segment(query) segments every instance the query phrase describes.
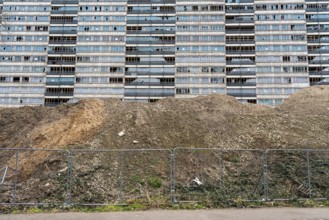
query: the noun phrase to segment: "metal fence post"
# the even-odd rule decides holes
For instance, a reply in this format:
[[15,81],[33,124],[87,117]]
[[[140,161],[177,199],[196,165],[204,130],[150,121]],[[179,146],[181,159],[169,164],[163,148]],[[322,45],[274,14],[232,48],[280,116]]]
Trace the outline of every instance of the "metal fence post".
[[124,150],[121,150],[120,153],[120,187],[119,200],[122,201],[123,187],[123,183],[124,167]]
[[73,156],[71,151],[67,151],[68,153],[67,157],[68,169],[67,173],[66,190],[66,197],[64,202],[64,206],[70,206],[72,203],[72,180],[73,160]]
[[308,175],[308,187],[309,195],[310,199],[312,197],[312,193],[311,190],[312,192],[311,183],[311,172],[310,157],[310,150],[307,150],[307,159]]
[[16,150],[16,157],[15,172],[14,186],[13,199],[13,203],[16,203],[16,192],[17,188],[18,174],[18,166],[19,154],[19,150]]
[[175,202],[175,192],[174,175],[175,158],[175,153],[171,151],[169,152],[171,152],[170,159],[170,199],[172,206]]
[[220,190],[222,193],[223,185],[223,170],[222,157],[222,153],[220,149],[218,149],[219,163],[219,170],[220,186]]
[[267,201],[269,200],[268,193],[269,189],[268,184],[268,151],[266,150],[263,154],[263,167],[264,183],[264,200]]

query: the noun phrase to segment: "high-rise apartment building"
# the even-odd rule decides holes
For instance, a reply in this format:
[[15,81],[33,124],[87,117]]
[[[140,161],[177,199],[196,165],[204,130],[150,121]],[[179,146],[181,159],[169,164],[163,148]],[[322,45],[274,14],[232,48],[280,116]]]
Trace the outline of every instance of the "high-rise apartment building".
[[329,0],[205,0],[201,1],[191,0],[0,0],[0,106],[41,105],[52,106],[68,102],[75,102],[83,98],[105,98],[114,97],[129,101],[153,102],[165,97],[187,98],[215,93],[232,95],[242,102],[276,105],[293,93],[307,86],[321,84],[329,84]]

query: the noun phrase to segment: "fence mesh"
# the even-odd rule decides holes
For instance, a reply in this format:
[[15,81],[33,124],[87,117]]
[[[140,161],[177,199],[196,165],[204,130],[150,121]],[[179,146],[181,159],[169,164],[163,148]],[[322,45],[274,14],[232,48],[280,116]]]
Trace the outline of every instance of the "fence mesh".
[[270,150],[267,155],[268,159],[268,179],[269,199],[275,200],[276,199],[281,199],[285,200],[288,199],[309,198],[310,194],[308,176],[308,166],[307,151],[287,150]]
[[[42,204],[46,203],[59,204],[66,200],[68,173],[67,159],[68,155],[67,151],[28,150],[30,149],[18,150],[20,151],[9,150],[5,153],[8,157],[8,161],[2,161],[1,168],[8,167],[8,172],[3,174],[4,183],[0,185],[0,203],[29,203]],[[45,158],[52,158],[50,159],[43,159]]]
[[[205,201],[209,202],[214,192],[220,191],[221,187],[221,181],[222,171],[220,161],[220,151],[217,149],[175,149],[174,166],[175,198],[177,202],[184,202]],[[190,166],[186,166],[187,163]]]
[[[264,192],[263,183],[263,151],[246,150],[224,151],[217,149],[175,149],[175,197],[178,202],[199,201],[210,203],[217,203],[223,201],[235,199],[248,200],[259,200],[263,199]],[[186,164],[190,165],[188,168]]]
[[312,198],[329,198],[329,151],[311,151],[310,154],[310,164],[311,186],[311,194]]
[[22,149],[0,149],[0,204],[27,204],[31,205],[45,204],[76,205],[125,204],[136,200],[158,206],[172,202],[194,202],[212,205],[218,205],[232,200],[247,201],[289,200],[294,199],[329,199],[329,150],[305,150],[273,149],[264,151],[260,150],[230,150],[203,148],[177,148],[172,151],[164,149],[156,149],[96,150],[54,150]]
[[166,195],[167,201],[170,194],[170,151],[158,150],[136,150],[126,151],[128,150],[118,151],[99,151],[95,152],[89,151],[76,151],[73,153],[72,188],[72,202],[80,204],[122,204],[133,199],[145,199],[149,202],[153,202],[155,197],[157,202],[159,197]]

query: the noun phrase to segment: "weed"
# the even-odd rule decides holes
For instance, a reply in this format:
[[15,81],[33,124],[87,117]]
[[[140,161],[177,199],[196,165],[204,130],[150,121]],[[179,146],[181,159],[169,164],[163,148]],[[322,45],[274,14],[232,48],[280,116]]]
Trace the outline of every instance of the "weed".
[[147,181],[149,186],[155,188],[161,188],[162,184],[162,180],[160,178],[153,176],[154,177],[149,177]]

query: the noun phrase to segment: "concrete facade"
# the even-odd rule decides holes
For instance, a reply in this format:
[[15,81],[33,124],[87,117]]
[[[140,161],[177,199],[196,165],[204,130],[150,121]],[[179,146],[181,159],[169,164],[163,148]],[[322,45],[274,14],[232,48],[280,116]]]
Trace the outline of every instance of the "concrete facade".
[[9,0],[0,0],[1,15],[0,54],[0,106],[42,105],[53,106],[63,103],[79,101],[84,98],[107,98],[114,97],[129,101],[153,102],[166,97],[187,98],[215,93],[232,95],[242,102],[276,105],[295,92],[305,87],[321,84],[329,84],[329,0],[278,0],[274,2],[267,0],[220,0],[214,1],[176,0]]

